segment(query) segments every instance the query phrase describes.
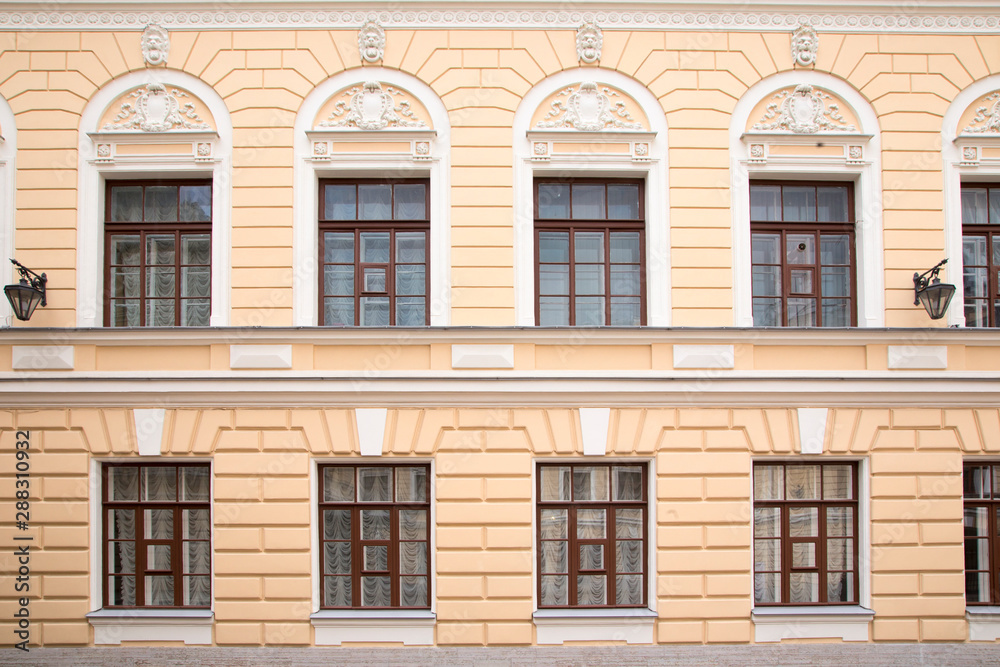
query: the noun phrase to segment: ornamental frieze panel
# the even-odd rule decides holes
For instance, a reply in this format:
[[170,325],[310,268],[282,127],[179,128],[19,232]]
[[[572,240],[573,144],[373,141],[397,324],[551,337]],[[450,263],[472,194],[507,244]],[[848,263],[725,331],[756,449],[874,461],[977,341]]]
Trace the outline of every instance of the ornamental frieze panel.
[[848,105],[828,92],[814,87],[807,83],[778,91],[758,104],[750,116],[751,126],[746,129],[752,132],[782,132],[796,134],[833,133],[858,133],[858,121],[851,112]]
[[960,134],[972,134],[994,136],[1000,136],[1000,89],[983,96],[976,100],[964,113],[958,125]]
[[315,129],[354,129],[370,131],[398,128],[425,130],[432,129],[429,120],[429,114],[421,103],[409,92],[394,86],[385,85],[377,81],[369,81],[361,85],[356,85],[338,92],[321,108],[314,125]]
[[110,105],[99,125],[102,132],[113,131],[120,132],[161,133],[175,131],[204,131],[214,129],[213,120],[205,105],[191,94],[177,87],[153,82],[127,92]]
[[531,127],[536,130],[553,129],[592,132],[621,130],[640,131],[649,129],[648,119],[634,100],[621,91],[602,84],[585,81],[576,86],[564,87],[544,101],[536,112]]

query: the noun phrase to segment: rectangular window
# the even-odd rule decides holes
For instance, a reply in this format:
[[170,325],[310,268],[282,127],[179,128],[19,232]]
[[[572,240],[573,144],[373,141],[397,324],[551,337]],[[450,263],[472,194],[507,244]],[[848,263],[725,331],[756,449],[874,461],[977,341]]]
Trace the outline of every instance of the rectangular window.
[[645,464],[540,464],[538,468],[537,536],[538,598],[540,608],[563,607],[643,607],[647,606],[647,481]]
[[535,179],[535,190],[536,322],[541,326],[637,326],[645,324],[645,260],[644,185],[642,181],[579,179],[569,180]]
[[756,605],[858,604],[858,496],[857,463],[756,463],[753,469],[754,493],[754,592]]
[[963,244],[963,277],[966,327],[1000,327],[1000,245],[1000,184],[963,185],[961,192]]
[[105,325],[115,327],[172,326],[208,326],[211,310],[211,255],[212,187],[210,181],[158,181],[149,183],[109,181],[106,187],[105,224]]
[[326,465],[319,468],[319,493],[322,588],[322,608],[429,608],[429,578],[430,574],[429,525],[430,507],[429,492],[430,474],[428,465],[380,465],[374,466]]
[[856,272],[853,186],[849,183],[761,182],[751,182],[750,189],[753,316],[755,326],[847,327],[856,325]]
[[378,180],[324,180],[320,182],[319,223],[321,269],[320,276],[320,324],[328,326],[424,326],[429,324],[428,247],[430,215],[428,191],[429,179],[392,181]]
[[209,607],[211,602],[211,560],[210,469],[208,464],[104,464],[102,471],[104,607]]
[[997,550],[1000,545],[1000,522],[1000,464],[966,464],[963,471],[966,599],[968,605],[996,605],[1000,600],[1000,562]]

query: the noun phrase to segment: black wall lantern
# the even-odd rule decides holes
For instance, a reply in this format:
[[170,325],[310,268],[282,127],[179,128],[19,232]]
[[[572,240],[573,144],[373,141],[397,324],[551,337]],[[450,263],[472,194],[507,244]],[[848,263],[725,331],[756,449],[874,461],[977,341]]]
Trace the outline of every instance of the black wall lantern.
[[921,274],[915,272],[913,278],[915,294],[914,305],[922,304],[930,317],[934,320],[940,319],[945,315],[956,290],[954,285],[940,282],[939,275],[941,268],[948,260],[944,259],[931,269]]
[[45,292],[47,279],[44,273],[40,275],[27,268],[15,260],[11,259],[20,274],[20,283],[5,286],[4,291],[16,317],[20,320],[25,321],[29,320],[35,309],[39,305],[46,306]]

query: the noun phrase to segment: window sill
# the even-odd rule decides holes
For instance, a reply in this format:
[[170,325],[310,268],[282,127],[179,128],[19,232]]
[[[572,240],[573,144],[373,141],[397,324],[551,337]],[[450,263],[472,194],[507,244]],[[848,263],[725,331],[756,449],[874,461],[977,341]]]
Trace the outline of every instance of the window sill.
[[654,640],[654,628],[657,615],[654,611],[643,608],[629,608],[627,609],[545,609],[536,611],[533,615],[536,630],[537,644],[542,645],[560,644],[576,641],[624,641],[630,644],[652,644]]
[[405,645],[433,645],[436,615],[432,610],[413,610],[373,609],[371,610],[322,610],[311,615],[310,619],[315,629],[315,645],[340,645],[344,642],[380,642],[401,643]]
[[874,616],[874,611],[855,605],[850,606],[804,606],[758,607],[750,613],[755,626],[755,642],[779,642],[785,639],[818,638],[839,638],[845,641],[869,641],[869,626]]
[[969,623],[969,641],[995,641],[1000,638],[1000,606],[977,606],[967,607],[966,616]]
[[211,609],[102,609],[86,615],[95,632],[94,643],[98,645],[119,644],[123,641],[181,641],[185,644],[203,645],[212,643],[212,631],[214,615]]

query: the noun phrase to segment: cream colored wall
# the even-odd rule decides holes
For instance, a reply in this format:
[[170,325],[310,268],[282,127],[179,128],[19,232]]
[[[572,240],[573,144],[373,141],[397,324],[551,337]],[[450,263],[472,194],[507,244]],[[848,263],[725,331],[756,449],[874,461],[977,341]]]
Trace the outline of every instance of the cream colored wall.
[[[576,409],[389,409],[382,461],[433,457],[435,473],[436,644],[533,644],[532,470],[536,462],[583,453]],[[216,645],[311,645],[310,460],[359,456],[351,410],[178,409],[166,411],[163,442],[164,459],[211,458],[214,478],[213,581]],[[797,412],[785,409],[655,409],[612,409],[606,456],[655,462],[655,560],[649,564],[656,583],[657,643],[752,642],[752,581],[751,466],[753,461],[799,454]],[[831,409],[823,456],[867,459],[871,536],[869,589],[875,616],[871,639],[890,641],[966,641],[961,476],[963,458],[1000,455],[1000,412],[996,409]],[[32,456],[32,637],[47,645],[78,645],[93,642],[85,615],[97,605],[90,602],[89,476],[91,458],[138,457],[131,409],[84,409],[0,411],[0,461],[13,462],[14,429],[31,430]],[[10,619],[14,601],[6,589],[0,602],[0,619]],[[4,465],[0,478],[9,499],[13,465]],[[9,550],[0,555],[0,569],[12,572],[13,558]]]
[[[452,126],[452,323],[458,325],[510,325],[514,323],[511,119],[523,95],[546,76],[577,65],[573,31],[493,30],[388,30],[384,66],[406,72],[427,83],[446,104]],[[232,324],[291,325],[292,321],[292,126],[304,97],[331,74],[361,66],[354,30],[183,31],[173,30],[168,67],[194,75],[215,88],[228,105],[234,125],[232,271]],[[600,66],[631,76],[655,93],[669,124],[669,171],[673,324],[683,326],[732,325],[730,182],[727,134],[732,108],[749,87],[767,75],[792,69],[788,33],[711,33],[608,30]],[[941,119],[951,99],[968,84],[1000,70],[1000,37],[965,35],[887,35],[822,33],[816,69],[843,78],[872,104],[882,128],[887,326],[928,326],[926,316],[912,305],[912,271],[935,264],[944,254],[940,141]],[[0,92],[15,111],[19,135],[15,243],[18,258],[29,266],[44,268],[49,278],[49,305],[36,313],[31,326],[72,326],[75,322],[76,149],[80,114],[89,99],[113,78],[143,68],[137,32],[0,32]]]

